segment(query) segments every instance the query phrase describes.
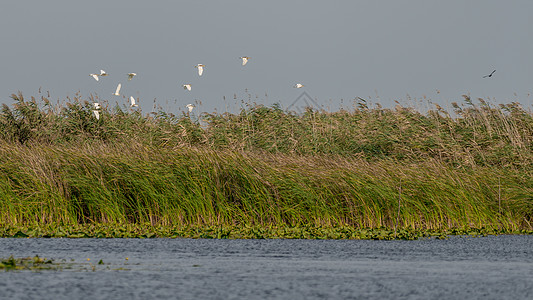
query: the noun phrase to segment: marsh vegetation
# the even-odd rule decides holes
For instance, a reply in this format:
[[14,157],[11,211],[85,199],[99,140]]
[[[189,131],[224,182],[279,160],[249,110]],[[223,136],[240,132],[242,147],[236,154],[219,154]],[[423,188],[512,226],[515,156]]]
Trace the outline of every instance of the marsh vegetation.
[[[12,95],[14,105],[3,105],[0,114],[0,222],[5,230],[23,233],[45,227],[134,226],[170,232],[175,228],[202,230],[226,228],[233,233],[251,228],[273,233],[277,230],[316,231],[341,232],[345,228],[352,230],[389,230],[396,235],[403,230],[415,232],[434,231],[448,232],[467,229],[495,232],[525,232],[532,229],[533,197],[533,114],[516,103],[493,105],[481,99],[474,101],[467,96],[449,112],[437,105],[425,113],[399,105],[391,109],[356,101],[352,108],[331,112],[309,109],[301,114],[285,111],[276,105],[270,107],[249,103],[236,113],[204,113],[193,119],[185,113],[176,116],[162,111],[143,115],[142,111],[110,106],[94,97],[88,100],[77,97],[55,105],[45,97],[26,99],[20,94]],[[93,102],[103,103],[99,120],[93,116]]]

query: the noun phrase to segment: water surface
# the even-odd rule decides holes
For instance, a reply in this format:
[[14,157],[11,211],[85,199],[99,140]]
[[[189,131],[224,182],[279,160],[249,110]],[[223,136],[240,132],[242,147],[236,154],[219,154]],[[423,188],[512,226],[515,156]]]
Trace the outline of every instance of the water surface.
[[[390,241],[330,240],[241,240],[167,239],[0,239],[0,257],[21,257],[38,255],[66,264],[72,264],[72,268],[59,271],[32,271],[0,272],[0,299],[145,299],[149,298],[176,299],[430,299],[533,299],[533,236],[494,236],[481,238],[456,237],[446,240]],[[102,259],[103,265],[96,264]]]

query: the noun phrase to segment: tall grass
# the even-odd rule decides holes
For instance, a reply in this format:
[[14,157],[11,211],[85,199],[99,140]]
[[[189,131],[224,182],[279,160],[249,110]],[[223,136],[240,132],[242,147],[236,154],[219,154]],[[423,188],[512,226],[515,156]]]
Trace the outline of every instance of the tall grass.
[[413,109],[399,106],[394,109],[370,108],[359,105],[351,111],[343,110],[331,113],[309,109],[301,115],[284,111],[277,106],[252,105],[236,114],[202,114],[203,123],[194,122],[185,114],[178,116],[161,112],[147,115],[117,107],[104,107],[99,121],[92,114],[92,103],[77,96],[63,105],[52,105],[47,98],[25,100],[19,93],[12,107],[4,105],[0,114],[0,224],[54,223],[69,224],[102,223],[149,223],[155,225],[299,225],[373,227],[428,228],[488,227],[510,229],[531,228],[533,205],[532,154],[533,116],[515,103],[494,107],[481,99],[475,104],[466,96],[463,105],[454,103],[454,112],[449,113],[438,107],[424,114]]

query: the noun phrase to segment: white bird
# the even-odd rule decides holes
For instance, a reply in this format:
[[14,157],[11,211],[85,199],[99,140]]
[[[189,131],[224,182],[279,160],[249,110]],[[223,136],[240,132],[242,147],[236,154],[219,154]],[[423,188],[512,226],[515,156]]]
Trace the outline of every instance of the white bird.
[[304,87],[304,85],[299,83],[298,83],[294,85],[294,88],[300,88]]
[[132,96],[130,96],[130,107],[138,107],[138,105],[137,105],[134,97]]
[[99,76],[105,76],[109,75],[105,72],[107,71],[101,70],[100,69],[100,74],[90,74],[90,76],[94,78],[97,81],[99,81]]
[[119,83],[116,89],[116,90],[113,94],[113,95],[118,96],[121,94],[119,93],[121,88],[121,83]]
[[193,110],[195,106],[192,104],[187,104],[186,107],[188,108],[189,112],[193,112],[191,111]]
[[183,88],[189,91],[191,91],[192,87],[192,85],[190,84],[185,84],[184,83]]
[[199,64],[195,66],[196,69],[197,67],[199,76],[201,76],[203,72],[203,68],[206,66],[202,64]]
[[97,120],[99,120],[100,115],[99,117],[99,111],[97,110],[93,110],[93,112]]
[[101,105],[99,103],[95,102],[94,104],[93,102],[94,107],[96,110],[101,109]]
[[138,75],[135,73],[128,73],[128,80],[131,80],[134,76]]
[[250,59],[250,57],[244,56],[239,58],[243,59],[242,60],[242,64],[243,66],[247,64],[248,60]]

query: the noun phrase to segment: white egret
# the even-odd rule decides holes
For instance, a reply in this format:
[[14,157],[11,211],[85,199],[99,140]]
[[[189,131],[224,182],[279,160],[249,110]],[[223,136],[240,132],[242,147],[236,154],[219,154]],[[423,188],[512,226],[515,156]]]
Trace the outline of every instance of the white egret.
[[185,84],[184,83],[183,88],[189,91],[191,91],[192,87],[192,85],[190,84]]
[[128,80],[131,80],[134,76],[138,75],[135,73],[128,73]]
[[195,66],[196,69],[197,67],[199,76],[201,76],[203,72],[203,68],[206,66],[202,64],[199,64]]
[[132,96],[130,96],[130,107],[138,107],[138,105],[137,105],[134,97]]
[[90,76],[94,78],[97,81],[99,81],[99,76],[105,76],[109,75],[105,72],[107,71],[101,70],[100,69],[100,74],[90,74]]
[[304,85],[299,83],[296,84],[292,87],[296,88],[300,88],[304,87]]
[[250,57],[244,56],[239,58],[243,59],[242,60],[242,64],[243,66],[247,64],[248,60],[250,59]]
[[192,104],[187,104],[186,107],[187,107],[189,112],[193,112],[191,111],[196,107]]
[[116,90],[113,94],[113,95],[118,96],[121,94],[119,93],[121,88],[121,83],[119,83],[116,89]]

